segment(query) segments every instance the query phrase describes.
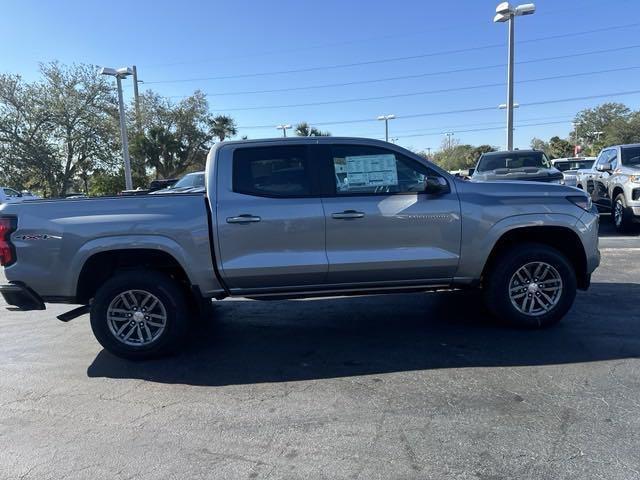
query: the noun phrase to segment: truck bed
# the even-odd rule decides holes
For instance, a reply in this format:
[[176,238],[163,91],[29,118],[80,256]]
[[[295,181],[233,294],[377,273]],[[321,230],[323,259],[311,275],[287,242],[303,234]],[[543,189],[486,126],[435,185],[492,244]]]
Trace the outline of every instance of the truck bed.
[[192,283],[206,295],[211,295],[221,289],[213,273],[206,199],[202,194],[183,195],[153,195],[57,200],[43,200],[0,206],[0,215],[9,215],[18,217],[18,227],[12,237],[18,256],[18,262],[6,268],[5,275],[9,281],[25,278],[30,278],[30,288],[45,299],[53,297],[59,300],[63,297],[72,302],[75,297],[82,268],[90,257],[99,253],[121,249],[145,249],[169,253],[182,265]]

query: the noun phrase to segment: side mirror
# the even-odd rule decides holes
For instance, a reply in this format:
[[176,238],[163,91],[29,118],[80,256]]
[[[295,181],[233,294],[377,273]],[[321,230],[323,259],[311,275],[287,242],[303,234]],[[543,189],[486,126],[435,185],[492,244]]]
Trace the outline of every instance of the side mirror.
[[610,162],[606,162],[602,164],[598,164],[596,167],[596,170],[600,172],[609,172],[613,169],[610,167],[612,167]]
[[18,193],[17,196],[18,197],[20,198],[24,196],[23,195],[22,193]]
[[468,171],[468,175],[469,177],[473,175],[475,171],[475,168],[469,168]]
[[425,179],[425,187],[424,192],[428,194],[437,195],[448,193],[451,191],[447,182],[443,177],[437,176],[427,176]]

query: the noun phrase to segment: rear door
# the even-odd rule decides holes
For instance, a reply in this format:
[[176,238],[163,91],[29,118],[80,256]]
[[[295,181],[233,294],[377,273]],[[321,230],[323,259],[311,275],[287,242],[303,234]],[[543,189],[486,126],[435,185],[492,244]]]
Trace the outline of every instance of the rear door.
[[217,203],[216,207],[219,260],[224,280],[232,292],[257,292],[276,289],[293,290],[324,284],[328,270],[328,265],[325,248],[325,218],[321,200],[317,194],[317,175],[310,159],[307,145],[242,147],[223,149],[217,162]]
[[[461,234],[460,204],[452,183],[423,163],[395,151],[380,147],[354,144],[343,144],[330,146],[328,166],[333,184],[331,193],[323,198],[326,215],[326,241],[329,270],[327,280],[328,284],[347,284],[351,286],[382,286],[447,282],[453,277],[458,266]],[[435,176],[449,186],[449,192],[437,195],[425,194],[425,176]]]

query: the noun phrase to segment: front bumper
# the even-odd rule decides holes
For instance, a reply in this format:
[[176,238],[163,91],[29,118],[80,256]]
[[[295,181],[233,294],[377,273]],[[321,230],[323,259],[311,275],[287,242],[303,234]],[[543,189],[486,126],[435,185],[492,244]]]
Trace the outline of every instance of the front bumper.
[[0,285],[0,293],[9,305],[17,307],[21,310],[25,311],[36,310],[45,310],[46,308],[42,298],[36,293],[23,284],[17,283],[10,283],[12,284]]

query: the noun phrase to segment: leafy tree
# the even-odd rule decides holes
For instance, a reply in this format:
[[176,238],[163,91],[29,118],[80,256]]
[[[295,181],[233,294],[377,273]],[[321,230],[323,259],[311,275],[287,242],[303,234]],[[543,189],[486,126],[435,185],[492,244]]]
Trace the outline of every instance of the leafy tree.
[[613,124],[618,124],[621,122],[627,122],[631,116],[631,111],[626,105],[619,103],[605,103],[594,108],[585,109],[579,112],[574,119],[575,129],[571,134],[571,138],[583,138],[588,145],[592,145],[601,141],[603,145],[612,143],[607,139],[607,135],[612,134],[611,128]]
[[476,147],[469,145],[456,145],[456,146],[438,151],[432,156],[432,160],[443,168],[450,171],[455,170],[463,170],[475,167],[480,155],[487,152],[495,151],[495,148],[489,145],[483,145]]
[[222,139],[237,133],[233,119],[223,116],[212,118],[209,113],[209,107],[205,95],[197,90],[193,95],[184,99],[175,105],[153,92],[146,92],[141,97],[141,110],[143,117],[143,132],[135,136],[131,143],[131,151],[134,157],[142,160],[145,166],[154,169],[157,177],[172,178],[190,170],[204,168],[207,153],[214,138]]
[[295,128],[295,133],[297,136],[301,136],[305,137],[310,136],[331,136],[331,133],[327,131],[322,131],[316,128],[311,126],[306,122],[302,122],[297,124]]
[[234,121],[231,117],[224,115],[217,115],[211,122],[211,130],[212,134],[216,137],[222,142],[227,138],[235,136],[237,133],[237,128]]
[[54,196],[62,195],[68,191],[80,170],[88,172],[97,167],[113,165],[118,160],[117,112],[113,85],[103,78],[97,75],[95,67],[87,65],[75,65],[68,67],[55,62],[41,65],[42,80],[27,84],[20,76],[0,75],[0,141],[1,167],[5,174],[16,175],[11,183],[37,188],[46,194]]
[[574,155],[574,145],[570,142],[564,139],[559,138],[558,136],[550,137],[549,144],[549,153],[551,158],[563,158],[570,157]]
[[549,143],[539,138],[535,137],[531,140],[531,141],[530,145],[532,149],[542,151],[549,157],[551,156],[551,149]]

